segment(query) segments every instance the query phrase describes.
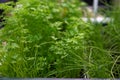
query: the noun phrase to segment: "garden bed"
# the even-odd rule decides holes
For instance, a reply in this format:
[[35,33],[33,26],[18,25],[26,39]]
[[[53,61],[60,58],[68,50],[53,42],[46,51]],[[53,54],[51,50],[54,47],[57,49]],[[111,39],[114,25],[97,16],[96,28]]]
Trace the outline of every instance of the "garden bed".
[[[119,16],[120,12],[112,12],[108,14],[115,20],[111,20],[106,27],[102,27],[101,23],[95,24],[90,22],[86,22],[82,20],[82,9],[80,8],[81,4],[80,4],[79,0],[54,0],[56,1],[50,0],[20,0],[16,5],[22,5],[21,7],[13,8],[11,7],[7,8],[3,6],[7,14],[10,10],[11,16],[5,16],[4,19],[5,19],[4,23],[5,27],[0,30],[0,75],[5,78],[0,78],[4,80],[6,79],[11,80],[19,79],[18,80],[24,79],[28,79],[24,77],[29,77],[29,79],[44,79],[48,78],[48,80],[52,79],[56,80],[60,80],[60,78],[71,79],[79,80],[80,79],[87,80],[83,78],[109,78],[120,78],[120,64],[119,66],[120,58],[120,41],[119,37],[120,31],[120,26],[119,22],[120,22]],[[14,77],[12,78],[7,78],[8,77]]]

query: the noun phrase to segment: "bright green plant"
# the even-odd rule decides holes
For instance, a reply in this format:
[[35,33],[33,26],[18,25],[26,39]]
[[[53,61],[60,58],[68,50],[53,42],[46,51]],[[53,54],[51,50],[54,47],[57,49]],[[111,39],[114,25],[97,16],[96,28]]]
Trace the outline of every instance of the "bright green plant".
[[104,40],[105,42],[104,33],[104,28],[106,28],[101,25],[97,24],[94,25],[95,28],[94,35],[93,34],[90,38],[89,44],[90,43],[88,47],[89,60],[93,65],[93,67],[90,67],[88,73],[90,76],[91,77],[95,77],[97,76],[99,78],[109,78],[111,77],[111,73],[110,71],[112,64],[113,61],[112,60],[110,52],[105,47]]
[[[84,74],[84,72],[80,75],[81,70],[85,68],[84,67],[90,66],[86,59],[87,54],[84,52],[86,51],[85,48],[87,44],[86,40],[88,40],[90,35],[94,34],[90,32],[92,32],[92,27],[90,28],[89,26],[90,24],[85,23],[80,20],[81,19],[76,19],[76,20],[72,18],[71,20],[73,20],[72,23],[67,23],[70,24],[71,24],[66,31],[66,33],[65,33],[63,38],[58,41],[55,42],[55,45],[54,45],[50,48],[52,51],[53,52],[57,55],[60,55],[58,56],[62,58],[57,58],[57,62],[56,73],[58,73],[57,77],[82,77],[80,76]],[[61,64],[61,65],[59,64],[60,62]],[[76,74],[73,74],[74,72]],[[77,20],[77,24],[76,22]],[[72,71],[73,73],[71,73]]]
[[[46,77],[47,73],[53,70],[54,69],[55,71],[55,66],[57,66],[53,64],[58,61],[55,59],[58,57],[60,60],[63,55],[60,55],[60,59],[59,56],[59,55],[54,54],[49,48],[59,39],[65,38],[64,37],[64,30],[62,33],[62,30],[68,26],[67,22],[71,22],[75,20],[69,21],[71,17],[79,17],[80,14],[79,9],[75,4],[71,5],[69,5],[76,1],[74,1],[66,2],[68,3],[62,2],[55,2],[47,0],[43,0],[39,1],[35,0],[28,0],[26,5],[26,0],[22,1],[22,0],[16,5],[22,4],[22,7],[16,7],[16,8],[12,10],[11,15],[13,16],[6,17],[6,24],[4,28],[1,31],[2,34],[0,35],[1,39],[0,54],[0,64],[1,62],[0,68],[0,72],[2,76],[11,77]],[[53,77],[57,77],[54,75],[50,76]],[[11,72],[10,74],[7,72]],[[60,63],[62,61],[59,61],[59,62]]]
[[[0,73],[2,76],[9,77],[57,77],[62,78],[60,77],[71,78],[107,78],[116,77],[116,73],[115,75],[116,69],[115,69],[117,66],[117,73],[119,69],[119,65],[117,64],[119,60],[119,56],[115,56],[111,55],[113,54],[117,51],[118,55],[119,55],[119,48],[115,48],[120,45],[119,44],[119,40],[118,35],[119,31],[116,31],[116,29],[119,30],[119,23],[119,19],[117,14],[112,17],[116,18],[117,22],[113,22],[112,25],[110,24],[107,26],[117,26],[115,27],[104,27],[106,28],[101,27],[101,25],[83,22],[81,19],[81,15],[82,15],[79,2],[78,0],[54,0],[56,1],[50,0],[21,0],[16,4],[20,6],[18,6],[11,11],[11,16],[5,17],[6,21],[5,26],[4,28],[0,30]],[[113,31],[114,34],[110,33]],[[116,44],[115,42],[117,42],[117,46]],[[114,39],[115,41],[112,40]]]
[[120,11],[119,12],[120,8],[120,7],[113,7],[112,9],[114,10],[108,13],[111,15],[111,19],[112,19],[111,23],[109,23],[104,32],[106,32],[103,34],[105,34],[104,38],[105,36],[105,41],[104,45],[105,43],[105,48],[110,51],[111,51],[111,55],[113,60],[113,64],[111,70],[112,76],[118,78],[120,77],[119,72],[120,74],[119,70],[120,72],[119,59],[120,61],[119,55],[120,57],[120,52],[119,47],[120,49],[120,45],[119,40],[120,42],[119,35],[120,31],[119,30],[120,23],[118,22],[120,21],[119,17]]

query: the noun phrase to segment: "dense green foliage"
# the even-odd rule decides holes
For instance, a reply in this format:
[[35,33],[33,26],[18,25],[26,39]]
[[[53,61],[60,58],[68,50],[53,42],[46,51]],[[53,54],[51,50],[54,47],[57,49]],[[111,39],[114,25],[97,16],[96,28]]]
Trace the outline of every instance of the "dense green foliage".
[[[5,17],[6,20],[4,28],[0,30],[0,73],[2,76],[9,77],[54,77],[63,78],[61,77],[69,78],[67,77],[76,78],[86,78],[84,77],[91,78],[109,78],[120,77],[120,75],[116,74],[120,69],[118,64],[117,63],[119,59],[119,34],[118,35],[119,31],[116,31],[120,29],[119,28],[119,18],[115,17],[116,16],[120,16],[113,13],[111,14],[118,22],[114,22],[106,27],[101,27],[102,25],[97,24],[87,23],[81,20],[82,12],[81,8],[79,7],[82,5],[79,1],[75,0],[55,0],[53,3],[53,0],[22,0],[17,3],[19,6],[13,9],[10,8],[11,12],[11,16]],[[117,68],[118,70],[114,69]]]

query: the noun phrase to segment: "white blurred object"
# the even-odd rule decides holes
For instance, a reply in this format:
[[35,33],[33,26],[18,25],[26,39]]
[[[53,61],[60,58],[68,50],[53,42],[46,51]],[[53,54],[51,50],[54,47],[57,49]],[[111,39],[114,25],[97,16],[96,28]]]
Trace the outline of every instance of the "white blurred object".
[[91,21],[89,22],[96,23],[107,23],[111,21],[112,21],[114,20],[108,17],[105,17],[99,14],[98,13],[98,5],[99,7],[98,3],[99,5],[99,0],[94,0],[93,2],[93,6],[91,7],[87,6],[89,7],[86,7],[86,9],[85,14],[87,11],[87,16],[85,15],[86,16],[81,18],[81,19],[86,22]]
[[108,17],[102,17],[90,18],[82,17],[81,19],[86,22],[91,21],[89,22],[98,23],[107,23],[111,21],[112,21],[112,19]]

